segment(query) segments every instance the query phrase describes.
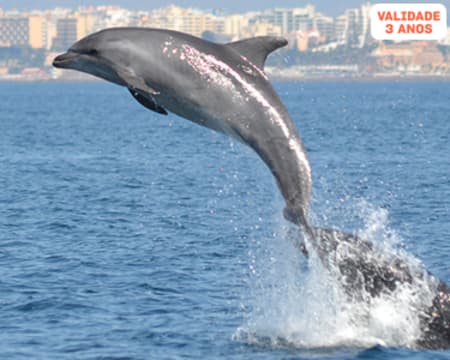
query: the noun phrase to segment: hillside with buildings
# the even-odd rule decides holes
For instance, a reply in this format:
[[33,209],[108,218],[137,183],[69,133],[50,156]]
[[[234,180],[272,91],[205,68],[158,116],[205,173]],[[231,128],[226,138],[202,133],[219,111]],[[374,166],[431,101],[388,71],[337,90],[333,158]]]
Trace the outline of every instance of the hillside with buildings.
[[270,57],[266,70],[274,76],[282,78],[346,77],[359,78],[394,76],[437,76],[447,78],[450,74],[450,35],[439,42],[377,42],[370,36],[370,3],[357,8],[346,10],[344,14],[334,18],[318,12],[311,5],[301,8],[275,9],[239,14],[224,14],[215,10],[204,11],[173,6],[149,11],[135,11],[113,6],[82,7],[76,10],[59,8],[42,11],[21,12],[0,10],[0,80],[36,80],[76,78],[82,75],[71,72],[62,72],[51,67],[51,62],[56,54],[67,49],[77,40],[102,28],[124,26],[156,27],[177,30],[221,42],[230,41],[249,37],[267,35],[285,36],[289,41],[289,46]]

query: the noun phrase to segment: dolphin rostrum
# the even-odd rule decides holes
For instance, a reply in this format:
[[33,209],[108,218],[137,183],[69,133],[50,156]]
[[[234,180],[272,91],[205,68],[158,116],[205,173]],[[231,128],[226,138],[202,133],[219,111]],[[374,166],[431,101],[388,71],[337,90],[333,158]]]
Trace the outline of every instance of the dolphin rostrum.
[[165,114],[169,111],[196,123],[231,136],[254,149],[271,171],[286,202],[285,218],[309,230],[307,219],[311,189],[311,171],[304,147],[287,110],[272,87],[263,69],[266,57],[273,51],[288,44],[282,37],[258,37],[225,44],[216,44],[182,33],[168,30],[144,28],[110,28],[90,35],[74,44],[67,52],[55,58],[53,63],[55,67],[73,69],[88,73],[128,88],[133,97],[144,106],[160,114]]
[[[65,53],[56,57],[53,63],[55,67],[72,69],[91,74],[127,88],[135,99],[145,107],[160,114],[165,114],[169,111],[196,123],[231,136],[252,148],[269,167],[285,200],[284,217],[303,228],[309,243],[327,268],[337,268],[342,286],[352,299],[368,295],[373,298],[385,293],[392,293],[399,285],[411,283],[414,276],[428,277],[428,272],[415,273],[404,260],[398,259],[392,262],[378,261],[376,250],[371,244],[355,236],[332,229],[311,228],[308,219],[311,190],[311,170],[304,147],[287,110],[272,87],[263,69],[266,58],[273,51],[286,45],[287,41],[280,37],[258,37],[225,44],[217,44],[175,31],[144,28],[110,28],[90,35],[77,42]],[[422,337],[417,340],[417,346],[424,348],[446,348],[450,346],[450,288],[430,275],[436,294],[432,303],[421,312]],[[299,245],[304,254],[309,254],[304,243]]]

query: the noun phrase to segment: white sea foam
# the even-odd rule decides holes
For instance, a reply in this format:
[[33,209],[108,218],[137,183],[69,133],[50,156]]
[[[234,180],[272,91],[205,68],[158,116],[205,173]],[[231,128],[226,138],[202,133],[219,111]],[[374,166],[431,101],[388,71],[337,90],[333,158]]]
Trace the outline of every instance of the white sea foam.
[[[411,283],[406,282],[400,285],[393,291],[384,293],[376,297],[372,297],[363,289],[357,290],[360,294],[351,298],[341,285],[342,276],[336,267],[325,268],[312,247],[308,246],[310,255],[307,260],[292,244],[292,229],[280,220],[279,231],[264,241],[252,244],[250,254],[250,287],[249,304],[244,323],[237,330],[234,336],[238,341],[266,346],[287,346],[305,349],[353,347],[364,348],[376,345],[391,346],[414,347],[421,333],[420,326],[420,315],[431,303],[435,293],[435,283],[415,257],[400,248],[401,239],[388,225],[388,212],[363,202],[358,205],[366,221],[364,227],[358,231],[358,235],[374,244],[376,249],[373,254],[367,256],[377,256],[377,261],[391,263],[399,258],[408,264],[409,271],[414,275]],[[339,250],[337,256],[348,256]]]

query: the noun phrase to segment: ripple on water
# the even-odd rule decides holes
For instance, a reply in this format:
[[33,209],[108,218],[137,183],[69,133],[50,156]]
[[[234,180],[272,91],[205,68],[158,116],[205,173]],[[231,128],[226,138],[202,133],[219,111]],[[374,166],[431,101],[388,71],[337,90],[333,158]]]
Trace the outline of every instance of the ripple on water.
[[[318,289],[311,286],[305,273],[308,267],[283,237],[282,202],[272,178],[263,164],[248,148],[171,115],[162,118],[138,106],[124,89],[103,83],[0,84],[0,269],[0,340],[2,356],[8,359],[189,359],[279,359],[283,358],[376,359],[392,358],[449,359],[449,352],[426,352],[380,347],[367,340],[362,351],[354,340],[362,335],[345,333],[346,327],[336,325],[335,304],[326,282]],[[276,83],[309,151],[314,179],[312,210],[316,223],[346,229],[363,229],[368,219],[361,211],[361,198],[376,209],[388,208],[386,227],[395,231],[409,252],[419,257],[432,272],[449,282],[447,235],[450,231],[447,201],[449,159],[449,121],[448,83],[339,83]],[[312,349],[314,336],[329,340],[329,348]],[[337,329],[345,341],[337,343],[336,333],[325,330],[327,314],[331,329]]]

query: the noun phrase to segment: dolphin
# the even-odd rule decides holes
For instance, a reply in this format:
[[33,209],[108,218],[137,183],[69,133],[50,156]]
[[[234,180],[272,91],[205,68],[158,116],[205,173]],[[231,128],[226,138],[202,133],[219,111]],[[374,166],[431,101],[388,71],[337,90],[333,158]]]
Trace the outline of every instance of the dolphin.
[[279,37],[257,37],[225,44],[214,43],[183,33],[163,29],[141,28],[110,28],[91,34],[77,42],[65,53],[56,57],[53,62],[54,67],[78,70],[128,88],[132,96],[143,106],[160,114],[165,114],[169,111],[198,124],[228,135],[251,147],[270,169],[286,202],[284,214],[287,219],[309,230],[308,217],[311,189],[311,171],[305,149],[287,110],[271,85],[263,69],[266,58],[273,51],[288,44],[285,38]]
[[[414,271],[404,259],[397,259],[392,262],[381,261],[374,246],[355,235],[345,233],[338,230],[312,227],[308,220],[312,181],[310,166],[304,146],[287,110],[271,85],[264,71],[264,63],[270,53],[286,45],[287,41],[281,37],[259,37],[223,44],[217,44],[175,31],[146,28],[110,28],[91,34],[75,43],[67,52],[56,57],[53,62],[54,67],[76,70],[90,74],[127,88],[131,94],[143,107],[165,116],[169,111],[200,125],[228,135],[251,147],[270,169],[285,201],[284,217],[301,228],[313,249],[327,269],[337,268],[340,275],[340,282],[350,298],[377,297],[384,293],[393,293],[398,286],[412,282],[416,276],[429,277],[435,289],[436,295],[431,305],[421,312],[422,337],[417,340],[417,348],[450,348],[450,288],[425,271]],[[303,242],[298,244],[301,251],[308,256],[308,247]]]

